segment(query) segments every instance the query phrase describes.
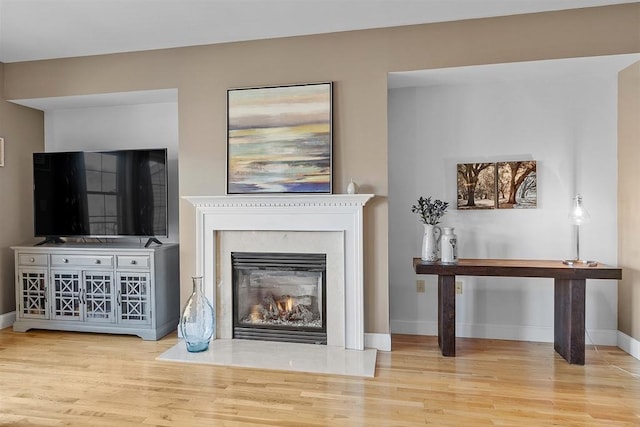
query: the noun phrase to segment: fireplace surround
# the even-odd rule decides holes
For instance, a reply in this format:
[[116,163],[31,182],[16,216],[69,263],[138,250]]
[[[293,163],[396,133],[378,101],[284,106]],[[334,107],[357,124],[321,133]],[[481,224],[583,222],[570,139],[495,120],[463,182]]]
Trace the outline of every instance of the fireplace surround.
[[333,344],[349,349],[364,350],[364,322],[363,225],[363,206],[374,196],[370,194],[357,194],[353,195],[294,195],[256,196],[203,196],[183,197],[196,207],[196,273],[203,276],[206,296],[216,305],[216,286],[227,286],[223,283],[216,283],[216,279],[219,275],[217,262],[218,233],[228,231],[279,231],[283,232],[292,231],[328,233],[340,233],[342,238],[342,262],[344,266],[343,313],[342,324],[338,325],[344,338],[339,342]]

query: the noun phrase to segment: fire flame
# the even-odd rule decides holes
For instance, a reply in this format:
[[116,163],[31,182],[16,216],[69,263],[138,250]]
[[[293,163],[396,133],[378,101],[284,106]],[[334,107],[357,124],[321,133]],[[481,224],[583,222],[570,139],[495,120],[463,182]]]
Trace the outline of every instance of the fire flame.
[[293,309],[294,301],[291,297],[289,297],[284,301],[279,301],[276,303],[278,311],[281,313],[285,312],[289,312]]

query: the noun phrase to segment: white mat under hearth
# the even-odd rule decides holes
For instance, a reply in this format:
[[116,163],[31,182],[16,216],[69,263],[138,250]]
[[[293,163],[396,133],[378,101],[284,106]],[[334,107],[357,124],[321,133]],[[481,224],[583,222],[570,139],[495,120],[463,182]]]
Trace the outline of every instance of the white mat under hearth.
[[177,362],[276,370],[365,377],[374,377],[377,349],[351,350],[333,346],[260,341],[225,339],[217,339],[212,341],[207,351],[198,353],[189,353],[182,340],[158,357],[157,360]]

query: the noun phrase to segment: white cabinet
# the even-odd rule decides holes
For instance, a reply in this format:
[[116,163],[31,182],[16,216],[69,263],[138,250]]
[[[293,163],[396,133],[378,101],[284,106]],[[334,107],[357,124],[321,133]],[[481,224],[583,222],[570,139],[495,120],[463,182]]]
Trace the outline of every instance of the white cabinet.
[[153,248],[116,244],[65,244],[61,245],[23,246],[14,247],[16,267],[16,320],[13,329],[22,332],[34,328],[136,335],[149,340],[157,339],[176,329],[179,318],[179,272],[178,245],[166,244]]

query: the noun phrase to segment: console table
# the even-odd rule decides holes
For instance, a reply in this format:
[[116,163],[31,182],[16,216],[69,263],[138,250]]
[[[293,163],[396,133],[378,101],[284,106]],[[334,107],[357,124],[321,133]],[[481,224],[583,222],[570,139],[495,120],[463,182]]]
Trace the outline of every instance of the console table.
[[456,265],[439,263],[423,264],[420,258],[414,258],[413,263],[416,274],[438,275],[438,342],[443,356],[455,356],[455,276],[488,276],[550,278],[554,278],[554,349],[571,364],[585,365],[585,291],[586,279],[621,279],[621,269],[597,263],[594,267],[581,264],[569,266],[558,260],[469,259],[460,259]]

